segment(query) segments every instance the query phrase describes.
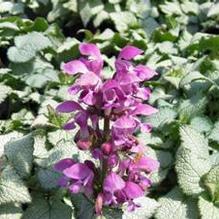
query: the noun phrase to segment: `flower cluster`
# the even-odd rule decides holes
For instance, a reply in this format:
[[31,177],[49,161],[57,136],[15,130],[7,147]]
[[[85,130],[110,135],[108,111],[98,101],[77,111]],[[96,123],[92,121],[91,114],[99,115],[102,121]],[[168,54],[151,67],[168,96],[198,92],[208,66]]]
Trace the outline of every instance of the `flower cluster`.
[[65,130],[73,129],[77,126],[80,128],[75,137],[74,140],[80,150],[89,150],[93,158],[97,160],[99,165],[95,165],[93,161],[87,160],[83,163],[78,162],[72,159],[64,159],[55,164],[55,170],[61,172],[62,176],[58,185],[68,188],[70,192],[75,193],[82,192],[87,196],[96,200],[95,205],[96,213],[101,215],[103,205],[116,207],[127,202],[129,210],[134,210],[136,206],[134,199],[144,195],[148,190],[151,184],[149,177],[151,172],[157,169],[159,165],[158,162],[147,156],[146,147],[139,142],[135,135],[136,131],[150,132],[152,126],[146,123],[142,123],[138,116],[148,116],[158,111],[144,102],[148,99],[151,93],[150,89],[142,86],[144,81],[150,79],[157,73],[145,65],[135,65],[131,60],[136,56],[142,54],[143,51],[133,46],[128,45],[121,50],[118,57],[115,62],[115,72],[112,78],[105,80],[102,75],[104,62],[101,54],[96,45],[87,43],[81,43],[79,48],[82,58],[62,64],[61,68],[67,74],[76,76],[76,81],[69,89],[69,93],[78,96],[78,101],[66,101],[57,106],[57,111],[63,113],[72,113],[72,118],[64,126]]

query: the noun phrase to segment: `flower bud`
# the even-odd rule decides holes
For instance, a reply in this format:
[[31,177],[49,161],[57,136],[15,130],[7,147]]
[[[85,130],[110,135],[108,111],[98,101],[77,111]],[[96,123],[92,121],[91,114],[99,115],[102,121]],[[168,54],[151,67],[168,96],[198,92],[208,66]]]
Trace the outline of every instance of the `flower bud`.
[[102,150],[105,155],[109,155],[112,151],[112,144],[108,142],[106,142],[102,144],[101,147]]
[[102,214],[103,200],[103,194],[101,193],[99,193],[96,200],[95,205],[95,211],[97,215],[101,215]]

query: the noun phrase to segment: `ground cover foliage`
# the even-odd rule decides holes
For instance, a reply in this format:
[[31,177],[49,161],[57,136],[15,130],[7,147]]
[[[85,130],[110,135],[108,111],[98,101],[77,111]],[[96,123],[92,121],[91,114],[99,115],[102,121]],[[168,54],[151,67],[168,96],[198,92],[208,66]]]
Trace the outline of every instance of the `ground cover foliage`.
[[71,98],[67,93],[67,87],[75,81],[60,71],[60,63],[79,57],[78,46],[81,41],[96,43],[105,55],[104,60],[108,65],[103,74],[110,77],[114,70],[115,54],[128,43],[144,50],[144,54],[136,60],[148,65],[159,73],[153,80],[144,84],[154,90],[149,102],[158,108],[159,112],[147,120],[154,126],[152,134],[139,134],[138,138],[150,146],[150,154],[160,162],[160,170],[152,175],[153,185],[148,196],[138,201],[143,204],[136,212],[132,213],[114,209],[104,209],[104,218],[119,218],[194,219],[198,218],[209,219],[219,219],[219,213],[219,55],[218,51],[219,47],[219,2],[207,0],[150,0],[87,0],[28,0],[6,1],[0,0],[0,141],[0,219],[56,219],[60,218],[67,219],[77,218],[84,219],[95,218],[92,203],[81,195],[73,196],[66,191],[57,187],[58,173],[53,170],[53,164],[63,158],[72,157],[82,160],[86,159],[86,154],[79,152],[72,141],[75,131],[64,132],[61,127],[69,118],[58,115],[54,109],[61,101]]

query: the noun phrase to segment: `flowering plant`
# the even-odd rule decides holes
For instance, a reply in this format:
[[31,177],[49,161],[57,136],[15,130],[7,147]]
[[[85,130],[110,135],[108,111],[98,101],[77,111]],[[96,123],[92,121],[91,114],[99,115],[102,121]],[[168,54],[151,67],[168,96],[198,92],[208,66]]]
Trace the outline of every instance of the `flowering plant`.
[[78,95],[78,101],[66,101],[58,105],[57,111],[61,113],[72,113],[72,118],[64,125],[64,129],[69,130],[79,126],[80,128],[75,137],[74,140],[80,150],[89,150],[96,163],[91,160],[87,160],[82,163],[70,158],[62,160],[55,164],[55,170],[62,173],[62,177],[59,180],[59,185],[67,188],[72,193],[82,193],[89,198],[95,201],[95,210],[97,215],[101,215],[103,206],[107,206],[118,207],[124,203],[127,203],[129,212],[140,206],[133,201],[148,192],[148,188],[151,186],[150,173],[157,169],[160,165],[157,161],[150,158],[147,154],[146,148],[134,135],[136,131],[147,132],[151,131],[151,124],[141,122],[138,116],[148,116],[158,111],[143,101],[147,101],[151,93],[150,89],[142,86],[144,81],[150,79],[157,73],[145,65],[135,65],[131,60],[136,56],[144,52],[134,46],[126,45],[120,52],[115,62],[115,73],[111,79],[104,79],[102,75],[104,62],[99,49],[94,44],[86,43],[81,43],[79,48],[82,58],[62,64],[61,68],[67,74],[76,76],[76,81],[69,89],[70,95]]

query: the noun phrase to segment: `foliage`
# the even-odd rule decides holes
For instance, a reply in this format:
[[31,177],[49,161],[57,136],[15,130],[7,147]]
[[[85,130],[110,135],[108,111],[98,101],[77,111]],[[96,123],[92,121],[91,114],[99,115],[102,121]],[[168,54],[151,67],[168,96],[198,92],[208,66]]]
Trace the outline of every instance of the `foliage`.
[[[193,219],[200,218],[217,219],[219,214],[218,199],[219,131],[219,56],[218,52],[219,42],[218,32],[219,10],[218,3],[212,0],[108,0],[28,0],[6,1],[0,0],[0,165],[0,218],[55,218],[61,214],[62,219],[81,218],[93,218],[93,204],[82,196],[72,196],[56,186],[58,176],[51,166],[60,159],[72,157],[84,160],[86,156],[77,151],[73,141],[74,132],[65,132],[59,129],[69,118],[65,115],[57,115],[54,109],[61,101],[71,98],[67,95],[67,88],[75,80],[60,71],[60,64],[78,57],[78,46],[81,41],[96,43],[104,54],[104,61],[110,66],[104,70],[106,77],[111,77],[114,68],[113,64],[118,50],[127,44],[137,46],[146,52],[135,61],[149,65],[160,74],[152,81],[145,82],[145,86],[150,86],[154,92],[149,102],[158,107],[159,113],[149,120],[154,127],[152,134],[142,134],[138,136],[139,140],[150,146],[149,152],[162,163],[159,171],[152,176],[153,184],[149,197],[143,200],[145,208],[135,215],[144,218],[180,218]],[[127,213],[115,209],[104,209],[105,218],[134,218]]]

